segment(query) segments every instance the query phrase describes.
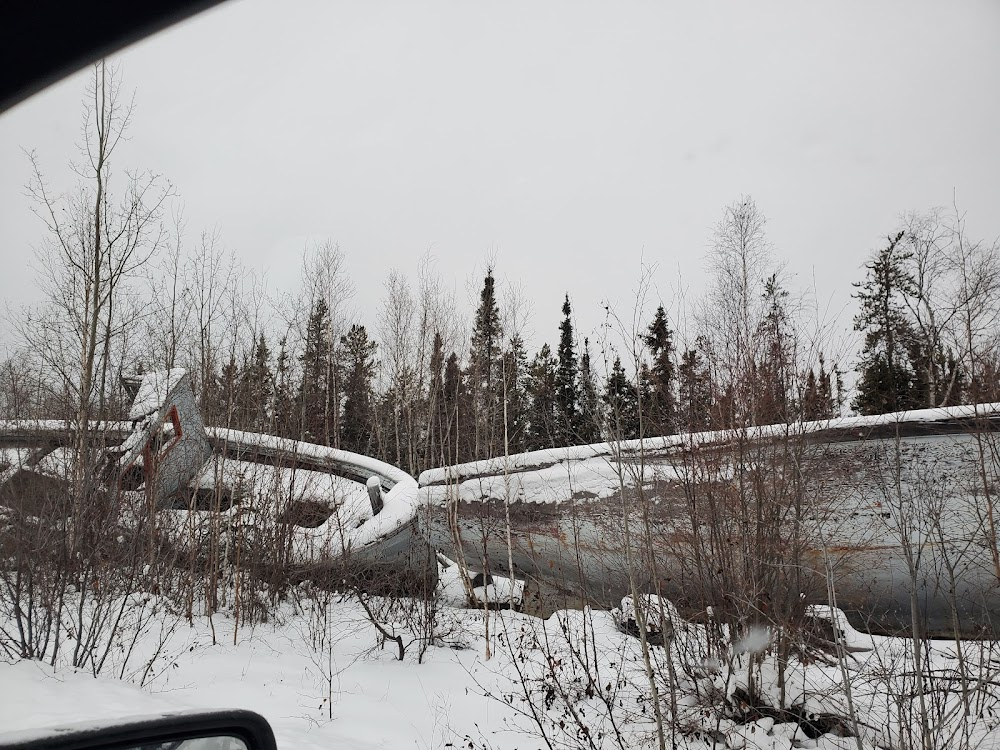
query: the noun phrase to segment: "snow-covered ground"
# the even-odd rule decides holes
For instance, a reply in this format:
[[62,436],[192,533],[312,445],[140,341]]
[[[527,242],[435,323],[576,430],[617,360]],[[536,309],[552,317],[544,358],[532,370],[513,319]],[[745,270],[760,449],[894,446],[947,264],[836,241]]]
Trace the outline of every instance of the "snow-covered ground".
[[[322,662],[326,655],[310,650],[307,616],[287,613],[283,626],[263,625],[242,632],[233,645],[233,620],[216,616],[216,646],[206,622],[185,629],[172,640],[165,671],[143,688],[110,676],[92,677],[87,672],[57,671],[41,663],[29,661],[0,665],[0,730],[11,731],[93,719],[106,719],[187,708],[247,708],[263,714],[273,726],[281,748],[371,748],[438,747],[456,731],[477,732],[473,716],[484,722],[503,709],[498,705],[484,712],[483,699],[463,689],[470,681],[469,671],[479,669],[480,653],[433,649],[419,667],[414,661],[396,662],[391,649],[375,650],[375,630],[362,620],[364,614],[357,604],[334,607],[330,627],[337,631],[330,662]],[[334,672],[332,693],[326,678],[331,668]],[[332,720],[328,709],[333,698]]]
[[[121,631],[108,639],[100,676],[68,667],[74,618],[69,618],[58,665],[16,658],[17,624],[0,613],[0,732],[187,708],[238,707],[259,711],[272,723],[281,747],[420,748],[591,750],[656,748],[655,707],[666,718],[666,746],[690,748],[853,748],[980,747],[1000,749],[1000,644],[989,642],[910,641],[857,633],[839,612],[814,608],[818,620],[838,622],[842,649],[794,648],[785,670],[786,695],[777,691],[778,664],[772,650],[761,657],[755,674],[758,693],[768,705],[787,709],[773,717],[740,705],[752,655],[768,647],[773,633],[755,630],[738,638],[683,621],[669,604],[650,599],[645,606],[654,621],[644,650],[629,600],[617,612],[560,610],[543,621],[518,612],[463,608],[468,587],[453,564],[443,569],[434,613],[415,601],[335,596],[303,583],[254,626],[238,621],[227,609],[189,621],[165,598],[135,592],[119,607],[105,601],[106,611],[124,611]],[[222,485],[248,501],[221,514],[233,523],[264,529],[245,515],[264,506],[275,518],[294,501],[324,505],[337,512],[317,527],[294,527],[294,557],[306,559],[387,536],[421,508],[439,505],[455,481],[461,500],[546,505],[598,505],[630,485],[664,485],[677,480],[677,468],[668,461],[616,461],[638,449],[631,444],[580,446],[424,473],[425,487],[369,458],[333,455],[332,449],[295,445],[317,461],[344,461],[383,480],[385,509],[373,517],[365,485],[320,471],[286,469],[229,458],[210,460],[194,484],[207,489]],[[959,539],[966,531],[965,495],[940,487],[935,478],[959,476],[972,454],[965,438],[909,437],[899,448],[924,485],[912,496],[937,508],[938,529]],[[824,520],[887,545],[887,511],[862,484]],[[474,599],[499,603],[523,597],[523,585],[497,578],[470,591]],[[801,426],[802,430],[877,426],[895,415]],[[163,530],[190,533],[188,511],[163,511]],[[283,450],[277,438],[230,433],[232,440]],[[790,718],[794,707],[816,727],[821,718],[832,733],[807,732]],[[38,470],[58,474],[66,460],[65,450],[48,455]],[[911,422],[970,415],[942,410],[906,415]],[[698,443],[712,444],[732,433],[699,435]],[[694,436],[657,439],[664,450]],[[8,463],[19,464],[23,452],[7,451]]]
[[[554,748],[637,748],[657,746],[640,639],[620,632],[621,612],[559,611],[545,621],[515,612],[459,609],[463,588],[453,567],[444,570],[433,630],[438,639],[422,656],[415,638],[429,622],[405,601],[367,600],[388,631],[401,634],[408,649],[399,662],[396,643],[382,641],[357,600],[302,590],[265,624],[238,627],[225,615],[179,622],[175,628],[147,628],[126,660],[121,656],[99,677],[34,661],[0,662],[0,732],[188,708],[244,707],[263,714],[273,726],[280,748],[431,748],[506,749],[546,747],[543,731]],[[667,603],[664,612],[672,618],[671,647],[677,692],[670,696],[664,647],[649,647],[664,713],[675,703],[677,722],[665,737],[669,746],[696,748],[909,748],[919,736],[901,737],[900,728],[918,732],[910,642],[859,634],[839,618],[846,650],[843,667],[830,655],[790,661],[786,705],[801,704],[811,714],[849,714],[844,688],[845,671],[851,685],[860,741],[827,733],[810,739],[798,724],[763,716],[741,723],[722,715],[722,698],[745,686],[746,654],[767,644],[767,634],[752,634],[729,653],[706,653],[705,628],[681,621]],[[934,746],[1000,748],[1000,703],[986,683],[995,679],[997,644],[966,644],[962,655],[981,682],[967,683],[970,713],[963,734],[961,688],[956,680],[957,655],[954,643],[936,642],[922,652],[930,678],[924,688]],[[760,670],[762,692],[777,703],[774,657],[766,657]],[[659,603],[650,601],[653,620]]]

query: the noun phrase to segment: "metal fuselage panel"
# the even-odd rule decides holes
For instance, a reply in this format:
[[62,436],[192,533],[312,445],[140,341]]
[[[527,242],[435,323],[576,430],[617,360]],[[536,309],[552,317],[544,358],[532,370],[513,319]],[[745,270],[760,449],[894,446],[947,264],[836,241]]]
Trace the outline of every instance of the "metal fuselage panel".
[[608,608],[630,593],[654,591],[675,601],[692,616],[710,607],[758,607],[763,618],[801,602],[828,603],[831,590],[856,627],[882,633],[912,632],[914,611],[920,633],[933,636],[1000,636],[1000,599],[995,542],[988,520],[998,503],[989,493],[997,472],[988,456],[995,433],[973,433],[964,428],[855,439],[775,441],[730,445],[642,458],[643,465],[606,459],[590,472],[619,479],[619,488],[589,478],[582,462],[517,473],[504,478],[477,476],[452,485],[442,484],[421,488],[428,510],[420,522],[431,545],[492,572],[512,572],[553,591]]

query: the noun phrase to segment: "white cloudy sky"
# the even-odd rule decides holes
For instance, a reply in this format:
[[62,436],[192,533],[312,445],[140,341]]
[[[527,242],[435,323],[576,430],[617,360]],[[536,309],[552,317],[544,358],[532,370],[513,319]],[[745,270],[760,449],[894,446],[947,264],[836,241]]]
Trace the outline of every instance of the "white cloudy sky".
[[[555,340],[562,294],[570,292],[584,333],[600,324],[602,299],[628,309],[644,262],[657,265],[654,294],[671,306],[680,275],[695,292],[702,284],[702,258],[724,205],[750,193],[769,219],[769,238],[802,287],[815,283],[822,306],[843,309],[866,254],[892,229],[900,212],[950,204],[955,190],[972,234],[992,241],[1000,232],[1000,3],[990,0],[956,2],[555,2],[358,2],[234,0],[121,53],[126,86],[137,90],[133,136],[118,165],[147,167],[170,177],[183,199],[190,237],[213,226],[248,266],[267,268],[271,287],[291,287],[304,243],[326,237],[341,243],[357,284],[377,296],[391,266],[412,274],[419,255],[430,247],[464,299],[466,283],[493,251],[500,275],[518,281],[534,306],[535,343]],[[23,194],[30,173],[22,148],[36,148],[52,181],[64,180],[79,130],[83,72],[0,116],[0,294],[14,306],[37,297],[28,260],[42,230]],[[375,306],[358,299],[360,317],[371,323]]]

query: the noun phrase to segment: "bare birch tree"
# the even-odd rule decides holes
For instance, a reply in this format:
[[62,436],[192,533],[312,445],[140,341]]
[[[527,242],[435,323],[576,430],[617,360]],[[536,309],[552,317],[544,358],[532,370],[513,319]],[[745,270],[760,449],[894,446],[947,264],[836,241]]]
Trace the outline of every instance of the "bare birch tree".
[[996,244],[970,242],[966,236],[963,217],[956,208],[951,216],[941,208],[906,214],[903,218],[904,241],[909,255],[907,267],[911,283],[905,295],[905,304],[912,320],[917,341],[913,359],[922,386],[924,406],[933,407],[955,404],[964,401],[963,380],[975,381],[984,358],[990,360],[997,342],[1000,307],[997,302],[1000,289],[1000,258]]
[[338,244],[328,240],[306,247],[303,259],[303,280],[309,307],[319,299],[324,301],[328,310],[328,328],[326,332],[326,380],[328,384],[324,401],[324,421],[327,431],[325,442],[330,446],[339,447],[340,433],[340,411],[343,389],[335,355],[337,344],[350,326],[350,304],[356,292],[355,286],[348,274],[345,254]]
[[379,315],[377,329],[380,340],[382,385],[391,424],[383,425],[383,451],[390,461],[410,472],[415,471],[417,462],[415,451],[417,443],[414,433],[416,404],[422,396],[417,379],[418,364],[415,336],[416,305],[408,282],[404,275],[396,269],[391,269],[384,284],[386,297]]
[[74,422],[83,436],[106,394],[100,391],[102,383],[106,383],[113,343],[130,321],[122,321],[119,306],[125,288],[158,249],[165,237],[160,218],[173,189],[157,173],[126,173],[122,188],[116,192],[111,162],[130,125],[134,103],[121,92],[120,72],[101,61],[95,65],[85,100],[80,162],[71,166],[81,180],[70,195],[54,195],[44,175],[38,155],[30,153],[33,175],[29,188],[35,211],[46,227],[47,239],[36,250],[40,285],[47,299],[50,331],[67,343],[59,353],[75,350],[75,363],[71,368],[60,362],[59,374],[75,403]]
[[765,232],[766,219],[753,200],[747,196],[726,207],[723,217],[715,228],[712,248],[707,259],[708,269],[713,278],[708,293],[698,314],[700,333],[709,343],[718,382],[724,391],[725,415],[720,415],[727,426],[742,426],[754,423],[758,394],[755,377],[761,347],[760,335],[767,312],[763,294],[765,280],[776,274],[780,275],[780,268],[774,260]]
[[184,249],[185,226],[182,213],[178,209],[172,216],[173,227],[167,246],[159,261],[147,276],[149,313],[146,323],[146,343],[145,360],[151,367],[171,369],[178,366],[185,360],[184,347],[191,332],[192,314],[191,291],[188,285],[187,270],[188,257]]

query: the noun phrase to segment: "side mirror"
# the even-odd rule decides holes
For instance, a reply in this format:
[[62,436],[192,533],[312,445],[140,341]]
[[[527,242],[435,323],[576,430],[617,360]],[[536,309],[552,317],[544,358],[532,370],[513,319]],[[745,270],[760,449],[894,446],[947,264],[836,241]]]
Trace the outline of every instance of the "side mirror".
[[245,710],[179,712],[145,717],[132,717],[116,721],[93,722],[0,734],[0,750],[115,750],[276,750],[275,738],[268,722],[261,715]]

